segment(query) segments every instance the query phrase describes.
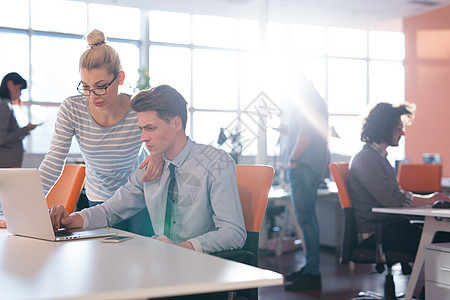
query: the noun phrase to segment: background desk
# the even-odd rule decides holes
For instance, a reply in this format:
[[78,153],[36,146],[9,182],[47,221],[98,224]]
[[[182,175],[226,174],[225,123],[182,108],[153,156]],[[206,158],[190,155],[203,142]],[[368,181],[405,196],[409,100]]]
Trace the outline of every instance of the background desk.
[[405,300],[411,300],[415,287],[424,264],[425,245],[429,244],[433,241],[434,236],[437,231],[445,231],[450,232],[450,222],[444,220],[442,221],[436,220],[435,217],[442,218],[450,218],[450,209],[435,209],[422,207],[420,208],[373,208],[372,211],[374,212],[396,214],[410,215],[425,216],[425,221],[419,246],[408,286],[405,297]]
[[283,278],[281,274],[222,259],[164,243],[144,237],[135,235],[133,239],[120,243],[101,243],[99,239],[95,239],[60,242],[52,242],[10,235],[3,228],[0,232],[0,298],[7,299],[143,299],[230,290],[242,289],[283,284]]

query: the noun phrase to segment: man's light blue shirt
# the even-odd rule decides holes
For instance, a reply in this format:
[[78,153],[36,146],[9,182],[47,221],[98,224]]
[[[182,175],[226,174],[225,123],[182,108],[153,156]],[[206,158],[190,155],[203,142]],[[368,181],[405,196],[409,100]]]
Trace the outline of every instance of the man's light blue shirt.
[[172,222],[170,239],[176,243],[188,240],[193,244],[195,250],[210,253],[224,250],[239,249],[244,245],[246,238],[245,225],[236,180],[235,164],[231,157],[224,151],[208,145],[197,144],[187,137],[187,143],[181,152],[171,161],[164,157],[165,163],[164,169],[160,178],[151,182],[143,183],[141,179],[144,174],[144,170],[138,169],[131,175],[127,183],[116,191],[113,197],[102,204],[79,212],[85,221],[84,228],[94,228],[111,226],[132,216],[147,206],[151,218],[155,235],[164,235],[164,224],[169,178],[170,173],[168,167],[170,163],[176,165],[175,174],[178,190],[178,199],[172,209]]

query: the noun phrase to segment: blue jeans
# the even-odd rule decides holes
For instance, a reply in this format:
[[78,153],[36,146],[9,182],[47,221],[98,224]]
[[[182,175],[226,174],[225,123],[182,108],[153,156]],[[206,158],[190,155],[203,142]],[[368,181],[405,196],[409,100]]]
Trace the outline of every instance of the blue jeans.
[[303,232],[306,251],[306,261],[305,272],[309,274],[316,275],[320,273],[319,269],[320,261],[320,248],[319,227],[315,209],[316,209],[317,191],[321,177],[308,166],[304,164],[299,164],[296,168],[287,170],[287,178],[290,184],[291,190],[291,200],[297,216],[297,220]]

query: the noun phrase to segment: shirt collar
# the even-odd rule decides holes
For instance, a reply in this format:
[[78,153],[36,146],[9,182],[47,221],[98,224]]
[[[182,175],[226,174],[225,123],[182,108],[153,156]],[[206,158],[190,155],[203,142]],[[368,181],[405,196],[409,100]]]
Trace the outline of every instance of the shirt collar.
[[175,165],[177,168],[181,166],[184,162],[191,151],[195,143],[188,137],[187,136],[187,140],[186,144],[179,154],[175,157],[172,161],[168,159],[165,155],[164,153],[163,157],[164,161],[165,161],[167,166],[171,163]]
[[368,145],[370,145],[370,147],[371,147],[376,151],[383,157],[386,158],[388,154],[386,150],[382,149],[378,143],[372,143]]

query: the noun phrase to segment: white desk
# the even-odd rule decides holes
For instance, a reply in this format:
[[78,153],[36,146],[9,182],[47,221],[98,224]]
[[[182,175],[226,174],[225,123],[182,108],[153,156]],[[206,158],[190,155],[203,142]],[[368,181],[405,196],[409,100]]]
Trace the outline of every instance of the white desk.
[[382,213],[397,214],[410,215],[425,216],[424,226],[418,250],[408,285],[405,297],[405,300],[409,300],[411,299],[421,271],[424,264],[425,245],[431,243],[437,231],[445,231],[450,232],[450,222],[445,220],[439,221],[435,219],[435,217],[450,218],[450,209],[438,209],[426,208],[420,207],[422,208],[373,208],[372,211]]
[[283,276],[280,274],[200,253],[147,238],[135,235],[133,239],[120,243],[101,243],[99,239],[94,239],[60,242],[51,242],[10,235],[3,228],[0,232],[0,294],[2,299],[142,299],[242,289],[283,284]]

